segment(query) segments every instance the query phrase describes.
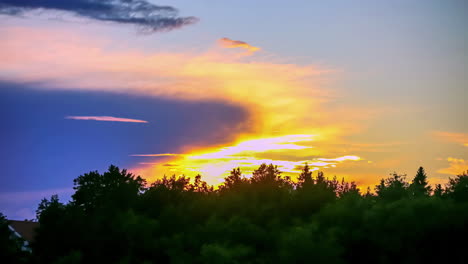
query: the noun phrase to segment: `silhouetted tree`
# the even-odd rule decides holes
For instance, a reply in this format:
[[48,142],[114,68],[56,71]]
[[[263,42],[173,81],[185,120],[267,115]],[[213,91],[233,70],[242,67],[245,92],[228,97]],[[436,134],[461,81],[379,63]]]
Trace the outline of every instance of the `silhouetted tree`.
[[93,171],[80,176],[74,180],[74,188],[75,192],[72,196],[74,204],[83,207],[85,211],[90,211],[98,209],[118,207],[125,208],[129,208],[136,200],[138,196],[144,189],[146,181],[139,177],[127,172],[124,168],[121,172],[118,167],[111,165],[108,170],[108,171],[101,175],[97,171]]
[[467,202],[468,200],[468,171],[466,172],[461,173],[463,174],[458,175],[454,178],[449,178],[449,182],[446,189],[446,193],[448,197],[452,198],[456,201],[461,202]]
[[310,168],[307,163],[306,163],[300,174],[298,178],[298,182],[297,184],[299,188],[306,188],[314,184],[314,182],[312,176],[312,171],[310,171]]
[[436,186],[435,186],[433,195],[436,197],[442,198],[440,197],[442,197],[444,193],[444,189],[442,188],[441,184],[436,184]]
[[384,179],[381,180],[379,185],[377,185],[375,189],[378,197],[384,200],[393,201],[408,197],[408,184],[405,180],[405,175],[399,175],[395,172],[390,175],[393,176],[384,180]]
[[205,194],[207,194],[211,192],[213,192],[213,186],[209,186],[206,181],[201,180],[201,175],[197,175],[196,177],[195,175],[194,183],[190,186],[190,190],[194,192]]
[[431,188],[428,184],[427,180],[427,176],[423,167],[419,167],[419,168],[416,175],[413,179],[411,185],[410,183],[409,189],[411,193],[411,195],[416,196],[427,196],[431,193]]
[[252,183],[257,184],[273,184],[277,183],[281,181],[281,173],[278,168],[278,167],[273,165],[273,164],[268,165],[264,164],[261,164],[259,168],[254,171],[251,180]]

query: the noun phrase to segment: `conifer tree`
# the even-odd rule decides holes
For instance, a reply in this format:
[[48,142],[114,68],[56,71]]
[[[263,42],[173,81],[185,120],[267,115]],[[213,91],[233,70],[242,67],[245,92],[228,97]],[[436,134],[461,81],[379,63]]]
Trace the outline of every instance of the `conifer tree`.
[[310,171],[310,168],[307,163],[306,163],[301,173],[298,178],[298,186],[301,187],[310,186],[314,184],[314,182],[312,178],[312,171]]
[[410,185],[410,191],[413,196],[425,196],[429,195],[431,191],[431,187],[429,185],[427,181],[427,176],[423,167],[419,167],[419,168],[416,175],[412,181]]

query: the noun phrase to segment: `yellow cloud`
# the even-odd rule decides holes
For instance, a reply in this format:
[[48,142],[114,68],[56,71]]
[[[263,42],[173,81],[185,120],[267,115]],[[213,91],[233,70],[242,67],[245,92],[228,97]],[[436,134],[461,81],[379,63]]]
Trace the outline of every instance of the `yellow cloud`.
[[463,159],[460,159],[449,157],[448,156],[447,160],[449,163],[449,167],[438,170],[439,173],[453,175],[458,175],[465,171],[468,171],[468,162]]
[[[304,143],[314,141],[314,135],[285,135],[285,136],[255,139],[244,139],[231,146],[223,147],[218,147],[208,150],[194,151],[190,153],[182,155],[179,158],[171,160],[171,164],[179,166],[179,170],[174,169],[171,171],[183,174],[193,174],[192,172],[202,173],[207,181],[213,184],[219,184],[232,168],[241,167],[244,173],[250,173],[263,163],[272,163],[278,166],[282,171],[295,174],[299,172],[306,162],[314,170],[332,167],[336,167],[340,163],[347,161],[358,161],[362,159],[357,156],[351,155],[334,158],[312,158],[293,161],[279,158],[273,159],[261,158],[258,154],[274,152],[280,152],[280,158],[282,153],[290,154],[292,151],[309,149],[313,147],[301,145]],[[156,166],[145,168],[140,170],[144,175],[153,174],[154,171],[159,171],[163,170],[164,163],[162,162]]]

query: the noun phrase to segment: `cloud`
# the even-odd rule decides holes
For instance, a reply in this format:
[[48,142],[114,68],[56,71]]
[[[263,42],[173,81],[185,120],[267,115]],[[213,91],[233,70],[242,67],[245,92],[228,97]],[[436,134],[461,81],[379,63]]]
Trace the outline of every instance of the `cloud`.
[[[187,174],[196,173],[201,173],[210,184],[219,184],[232,168],[241,167],[244,173],[250,173],[263,163],[269,164],[274,163],[284,172],[297,174],[306,162],[310,166],[312,170],[334,167],[346,161],[358,161],[362,159],[357,156],[345,156],[334,158],[328,158],[305,159],[294,160],[282,158],[281,153],[285,154],[302,150],[307,151],[313,147],[303,145],[305,143],[314,141],[316,137],[313,135],[297,134],[274,137],[245,139],[233,145],[200,150],[178,155],[179,157],[170,160],[171,167],[177,167],[179,173]],[[168,163],[161,162],[155,166],[142,170],[146,176],[152,173],[148,171],[163,171]],[[279,153],[280,155],[275,158],[263,158],[260,154],[270,154],[273,153]],[[168,156],[168,154],[149,154],[137,156]]]
[[140,166],[131,169],[151,180],[167,172],[166,163],[177,164],[185,170],[176,172],[188,174],[202,173],[207,181],[214,184],[234,167],[240,166],[245,173],[265,162],[279,165],[284,172],[294,172],[294,168],[306,161],[319,165],[331,166],[335,163],[339,166],[345,163],[309,160],[308,157],[326,157],[358,154],[334,146],[340,153],[330,153],[328,147],[316,147],[318,142],[342,142],[337,139],[355,130],[349,128],[357,126],[352,110],[345,112],[327,112],[323,107],[325,103],[337,96],[333,90],[323,88],[322,84],[332,71],[311,65],[302,65],[283,62],[277,58],[240,56],[215,48],[200,52],[196,50],[173,52],[157,50],[152,52],[123,48],[107,49],[105,40],[55,29],[11,28],[0,26],[0,35],[8,36],[0,45],[0,79],[38,83],[38,88],[109,92],[124,94],[151,96],[193,102],[212,100],[242,108],[248,117],[242,124],[236,124],[244,129],[224,131],[224,141],[196,146],[196,138],[191,138],[192,142],[175,151],[181,156],[165,156],[141,153],[158,159],[143,162],[159,162],[161,166]]
[[148,121],[135,119],[124,118],[108,116],[67,116],[66,119],[79,120],[88,120],[101,121],[120,122],[140,123],[148,123]]
[[222,47],[227,48],[242,48],[251,52],[255,52],[259,50],[260,50],[260,48],[253,46],[243,41],[233,40],[232,40],[228,38],[222,38],[218,40],[218,42]]
[[355,161],[360,160],[360,157],[351,155],[347,155],[349,156],[344,156],[336,158],[319,158],[316,160],[325,161],[336,161],[341,162],[347,160],[353,160]]
[[440,139],[447,142],[457,143],[462,145],[466,147],[468,147],[468,133],[456,133],[450,132],[436,131],[431,133],[433,134],[432,135],[439,139]]
[[167,153],[164,153],[160,154],[133,154],[129,156],[145,157],[158,157],[175,156],[182,156],[182,154]]
[[468,171],[468,162],[463,159],[460,159],[449,157],[448,156],[447,160],[449,163],[449,167],[441,169],[437,171],[439,173],[453,175],[458,175],[464,172],[464,171]]
[[22,15],[29,11],[39,10],[68,12],[78,16],[96,20],[125,24],[130,24],[138,26],[141,31],[147,33],[152,33],[160,31],[167,31],[179,28],[183,26],[195,23],[199,20],[194,17],[178,17],[178,10],[173,7],[167,6],[159,6],[144,0],[44,0],[0,0],[0,14],[16,16]]

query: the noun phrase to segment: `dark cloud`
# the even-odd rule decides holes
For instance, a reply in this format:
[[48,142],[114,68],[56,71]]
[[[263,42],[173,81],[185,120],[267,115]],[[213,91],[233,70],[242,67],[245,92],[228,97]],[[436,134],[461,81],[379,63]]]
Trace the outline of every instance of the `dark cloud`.
[[161,31],[166,31],[179,28],[186,25],[193,24],[199,20],[195,17],[179,17],[177,8],[167,6],[159,6],[148,2],[144,0],[0,0],[0,14],[19,16],[28,11],[36,10],[59,11],[69,12],[79,16],[101,21],[106,21],[119,23],[137,25],[143,32],[150,33]]

